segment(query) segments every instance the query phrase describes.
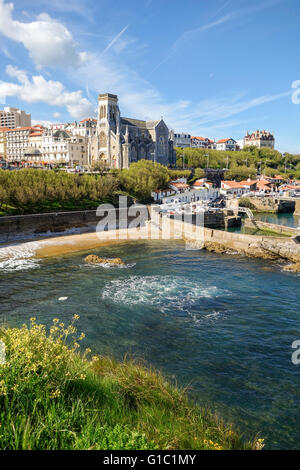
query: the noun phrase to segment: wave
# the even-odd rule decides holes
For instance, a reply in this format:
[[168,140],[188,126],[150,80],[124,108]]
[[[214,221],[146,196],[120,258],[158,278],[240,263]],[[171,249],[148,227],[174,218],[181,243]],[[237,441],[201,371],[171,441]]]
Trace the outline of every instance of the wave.
[[147,276],[143,277],[135,276],[131,276],[125,279],[112,280],[105,285],[102,294],[103,300],[108,299],[115,303],[125,305],[148,305],[158,307],[160,311],[164,313],[172,311],[183,311],[190,314],[190,310],[202,299],[211,299],[219,297],[221,295],[228,295],[228,292],[215,286],[208,286],[200,282],[189,280],[185,277],[157,276]]
[[87,267],[91,269],[96,269],[103,268],[108,269],[112,268],[123,269],[127,269],[132,268],[137,265],[135,264],[137,263],[120,264],[120,265],[107,262],[109,263],[85,264],[81,266],[83,267]]
[[11,272],[35,269],[39,267],[39,260],[34,257],[37,248],[40,244],[36,242],[29,242],[19,245],[11,245],[0,248],[0,272],[9,273]]

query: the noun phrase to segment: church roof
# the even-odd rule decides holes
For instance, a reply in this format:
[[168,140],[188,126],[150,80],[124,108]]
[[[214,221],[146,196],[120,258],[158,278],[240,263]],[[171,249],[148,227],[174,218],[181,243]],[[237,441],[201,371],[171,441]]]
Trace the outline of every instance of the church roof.
[[130,126],[134,126],[139,128],[143,128],[146,129],[146,121],[133,119],[129,118],[121,118],[121,124]]
[[144,129],[150,129],[155,128],[160,121],[161,120],[149,121],[140,120],[128,118],[121,118],[121,124],[124,125],[133,126]]

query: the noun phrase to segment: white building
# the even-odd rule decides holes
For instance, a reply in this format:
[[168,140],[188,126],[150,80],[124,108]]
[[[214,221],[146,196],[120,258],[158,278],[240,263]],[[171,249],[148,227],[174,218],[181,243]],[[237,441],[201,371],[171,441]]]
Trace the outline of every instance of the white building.
[[239,182],[228,180],[230,181],[222,181],[221,184],[221,194],[226,195],[232,195],[241,196],[246,193],[253,192],[257,191],[257,182],[255,181],[251,181],[249,178],[247,181],[243,181]]
[[237,143],[234,139],[230,138],[226,139],[221,139],[215,143],[216,150],[235,151],[236,151],[237,147]]
[[185,191],[181,193],[174,194],[163,198],[162,200],[163,204],[175,204],[190,203],[202,201],[212,201],[216,199],[221,195],[219,189],[212,188],[208,189],[209,188],[203,188],[202,190],[196,189],[190,189]]
[[32,127],[22,127],[18,128],[12,129],[6,132],[6,144],[7,160],[10,162],[20,162],[24,160],[24,155],[25,151],[29,146],[29,137],[32,132]]
[[244,148],[244,139],[240,139],[238,140],[237,141],[237,145],[240,150],[243,150]]
[[191,139],[191,147],[194,148],[206,148],[213,149],[214,147],[214,141],[210,139],[204,137],[192,136]]
[[88,164],[88,138],[76,135],[74,137],[65,131],[59,131],[47,130],[43,136],[42,152],[44,161],[54,164],[67,164],[74,165],[72,164],[84,165]]
[[170,140],[174,141],[173,142],[174,147],[187,148],[191,147],[191,135],[186,133],[175,133],[172,129],[170,132]]
[[88,118],[79,122],[72,130],[73,135],[79,135],[83,137],[91,137],[96,135],[97,131],[97,119],[89,118]]
[[162,202],[163,198],[164,198],[173,194],[175,192],[171,189],[168,189],[164,190],[156,190],[151,193],[152,199],[153,197],[154,202]]
[[9,107],[5,107],[4,110],[0,110],[0,127],[4,127],[8,128],[13,129],[20,127],[31,127],[31,115],[27,114],[23,111],[17,108]]

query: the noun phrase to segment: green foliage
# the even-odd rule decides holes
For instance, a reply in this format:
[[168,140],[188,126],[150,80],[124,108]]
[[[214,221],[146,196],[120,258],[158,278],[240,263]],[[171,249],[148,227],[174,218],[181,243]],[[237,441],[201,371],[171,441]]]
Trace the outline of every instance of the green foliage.
[[257,208],[251,203],[250,199],[245,197],[241,197],[239,200],[239,206],[241,207],[248,208],[252,210],[254,210]]
[[261,441],[244,443],[238,434],[211,413],[190,402],[184,391],[168,383],[162,375],[131,360],[120,362],[108,357],[97,356],[89,359],[90,350],[79,353],[79,342],[85,338],[77,333],[74,323],[80,317],[74,316],[72,324],[67,327],[55,318],[48,334],[44,325],[37,325],[33,318],[29,327],[25,325],[20,328],[8,328],[0,330],[0,338],[6,345],[6,363],[0,366],[0,449],[5,450],[83,450],[198,449],[248,449],[263,445]]
[[113,201],[115,193],[118,188],[118,181],[112,174],[102,175],[82,175],[72,174],[61,172],[25,169],[18,171],[8,171],[0,170],[0,210],[4,213],[31,213],[50,210],[56,210],[65,209],[70,210],[96,207],[100,202]]
[[258,148],[254,146],[249,146],[240,151],[235,152],[231,151],[220,151],[208,149],[184,148],[186,149],[176,148],[177,166],[182,167],[184,162],[185,168],[206,168],[208,164],[209,168],[224,169],[228,169],[226,178],[231,179],[242,179],[254,176],[258,173],[264,173],[268,176],[272,176],[278,174],[285,175],[299,179],[300,171],[300,155],[282,154],[279,151],[266,148]]
[[189,170],[169,170],[170,179],[173,180],[175,180],[181,178],[185,178],[189,179],[191,175],[191,171]]
[[145,160],[141,160],[129,166],[129,169],[126,169],[119,173],[119,178],[122,190],[135,196],[141,202],[151,202],[151,192],[157,189],[166,189],[171,178],[168,170],[165,166]]
[[232,180],[241,181],[246,180],[250,177],[251,179],[255,179],[257,173],[255,168],[253,167],[240,166],[236,166],[225,172],[225,176],[224,176],[226,180]]

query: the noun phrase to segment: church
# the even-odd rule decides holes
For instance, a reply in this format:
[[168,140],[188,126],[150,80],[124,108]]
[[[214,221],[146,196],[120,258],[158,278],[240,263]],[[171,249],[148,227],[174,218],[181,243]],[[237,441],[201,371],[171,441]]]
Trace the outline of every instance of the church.
[[98,111],[97,130],[96,135],[92,137],[91,150],[91,159],[92,163],[101,161],[109,167],[119,169],[128,168],[132,163],[142,159],[148,160],[159,163],[166,166],[170,166],[174,165],[176,161],[175,152],[173,148],[173,143],[169,138],[169,130],[163,119],[154,121],[146,121],[120,117],[118,102],[118,95],[108,94],[100,94],[98,100]]

